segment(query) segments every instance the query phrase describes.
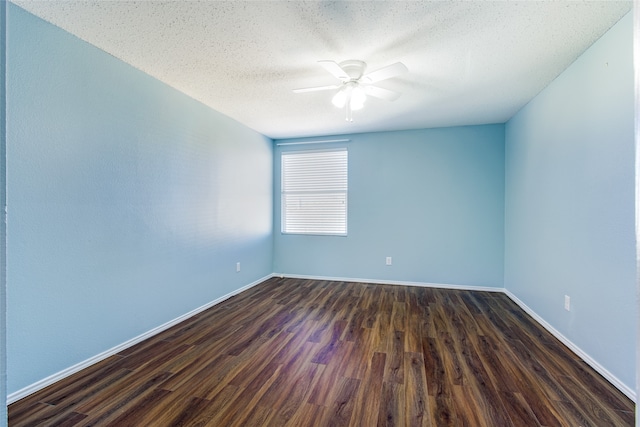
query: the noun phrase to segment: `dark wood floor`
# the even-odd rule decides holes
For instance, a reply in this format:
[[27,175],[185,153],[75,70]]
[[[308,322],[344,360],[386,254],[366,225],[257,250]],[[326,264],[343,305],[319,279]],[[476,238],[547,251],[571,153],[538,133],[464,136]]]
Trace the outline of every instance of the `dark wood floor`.
[[633,426],[634,404],[535,322],[503,294],[425,288],[273,278],[162,333],[9,406],[10,426],[348,426]]

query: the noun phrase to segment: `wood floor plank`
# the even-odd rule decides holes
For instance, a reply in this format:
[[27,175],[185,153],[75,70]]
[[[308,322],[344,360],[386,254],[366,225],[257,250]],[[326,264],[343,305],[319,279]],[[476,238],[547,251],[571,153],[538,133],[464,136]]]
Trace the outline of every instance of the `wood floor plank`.
[[393,382],[385,382],[383,383],[381,403],[379,411],[378,426],[390,427],[395,426],[405,426],[405,418],[404,385]]
[[343,340],[352,341],[356,341],[363,327],[365,315],[363,310],[355,310],[351,317],[349,319],[342,338]]
[[[41,391],[39,401],[52,405],[57,406],[61,404],[69,405],[70,400],[82,399],[85,394],[91,390],[97,392],[111,384],[113,379],[119,379],[123,374],[123,367],[122,358],[118,356],[113,356],[107,361],[99,362],[100,368],[93,370],[93,366],[87,369],[91,372],[80,371],[76,376],[77,380],[66,379],[57,383],[55,387],[48,387]],[[101,381],[96,381],[97,377]]]
[[405,342],[404,348],[405,352],[421,352],[422,348],[422,322],[423,316],[416,312],[411,312],[407,314],[407,324],[405,332]]
[[[393,331],[391,324],[391,320],[393,309],[392,296],[387,293],[383,293],[381,292],[377,302],[377,311],[378,309],[376,320],[371,327],[376,336],[377,347],[373,350],[376,351],[386,353],[387,351],[387,338]],[[364,323],[362,327],[367,327]]]
[[[229,383],[241,387],[245,387],[257,376],[260,371],[270,364],[275,354],[289,341],[294,337],[292,335],[283,332],[270,339],[265,339],[261,346],[256,346],[256,351],[250,353],[237,356],[243,358],[244,362],[239,367],[234,377],[230,379]],[[246,368],[251,367],[251,369]]]
[[507,412],[492,381],[471,340],[461,341],[464,367],[467,372],[465,377],[469,379],[469,386],[478,402],[478,407],[483,411],[483,418],[490,420],[490,425],[514,425]]
[[501,391],[499,394],[501,402],[508,413],[513,425],[532,426],[542,426],[527,403],[517,395],[517,393],[506,391]]
[[372,356],[367,368],[367,374],[363,376],[363,382],[358,394],[356,403],[350,425],[354,427],[365,426],[372,426],[377,424],[381,401],[386,354],[375,352]]
[[593,425],[619,425],[623,422],[615,412],[610,408],[603,407],[600,401],[596,401],[593,396],[581,385],[573,378],[568,376],[559,376],[559,382],[572,398],[572,400],[578,407],[578,401],[583,416],[591,420]]
[[163,406],[162,409],[164,417],[167,421],[167,425],[178,427],[179,426],[189,426],[204,425],[211,420],[211,414],[207,414],[207,408],[212,402],[196,397],[188,397],[183,399],[178,398],[174,400],[172,405]]
[[66,415],[59,419],[55,420],[55,425],[58,427],[70,427],[75,426],[87,417],[87,415],[73,412]]
[[205,426],[215,427],[219,425],[216,417],[225,411],[232,402],[241,391],[238,387],[228,384],[227,384],[210,400],[210,404],[208,404],[203,412],[203,416],[206,420]]
[[405,331],[406,325],[406,304],[403,302],[394,301],[393,303],[392,322],[392,326],[394,331]]
[[103,395],[99,402],[91,402],[87,405],[81,405],[77,411],[89,415],[82,425],[87,426],[109,425],[123,413],[135,408],[142,402],[146,402],[149,395],[153,393],[156,398],[169,393],[165,391],[157,390],[154,386],[166,379],[171,374],[166,372],[160,372],[145,381],[128,381],[122,390],[118,390],[118,399],[113,399],[113,394]]
[[[450,333],[446,332],[441,332],[439,335],[439,340],[437,340],[439,352],[442,358],[444,365],[444,369],[447,374],[448,379],[451,384],[458,385],[463,385],[464,379],[463,367],[461,363],[458,349]],[[460,347],[464,348],[464,344]],[[463,344],[462,341],[459,342]]]
[[390,381],[399,384],[404,384],[404,332],[394,330],[393,333],[387,334],[387,352],[388,358],[385,373],[385,381]]
[[633,426],[635,405],[503,294],[497,293],[284,278],[272,278],[154,336],[9,406],[10,426],[293,426],[443,426],[468,427],[537,426]]
[[246,408],[250,411],[246,418],[247,419],[240,419],[236,421],[231,425],[240,427],[262,427],[268,424],[268,420],[272,417],[273,408],[257,404],[251,408]]
[[348,426],[350,423],[355,401],[360,384],[360,379],[341,377],[341,383],[337,389],[335,398],[332,404],[326,412],[325,419],[321,421],[320,425],[335,426]]
[[322,372],[321,377],[311,392],[309,398],[308,402],[316,405],[330,407],[333,397],[345,370],[347,365],[346,361],[348,360],[355,347],[352,342],[341,341],[335,355]]
[[423,357],[425,365],[425,372],[427,380],[427,388],[429,396],[434,396],[443,392],[442,390],[449,387],[449,382],[445,380],[445,374],[446,374],[442,360],[441,354],[438,348],[437,342],[434,338],[428,337],[423,337],[422,348]]
[[[556,427],[561,425],[560,418],[556,407],[545,402],[544,394],[538,382],[534,372],[529,372],[523,369],[518,363],[517,359],[510,350],[509,352],[505,344],[505,351],[501,352],[506,361],[501,365],[504,370],[504,374],[510,377],[509,385],[513,382],[517,385],[511,388],[516,396],[520,400],[524,400],[534,414],[539,423],[543,426],[550,427]],[[500,386],[500,388],[505,388],[505,386]]]
[[455,422],[456,426],[465,427],[493,427],[482,416],[478,403],[474,398],[469,386],[454,386],[451,387],[451,401],[453,409],[451,412],[455,415]]
[[336,320],[331,326],[331,335],[329,338],[327,343],[319,349],[311,361],[313,363],[324,364],[328,364],[332,357],[337,353],[339,348],[344,341],[340,340],[341,337],[346,326],[346,321],[342,320]]
[[[177,393],[182,393],[188,396],[197,397],[206,400],[210,400],[216,397],[229,383],[230,379],[234,377],[243,367],[244,358],[225,355],[221,355],[223,359],[215,359],[217,363],[213,363],[203,368],[209,374],[206,376],[198,376],[198,382],[191,384],[188,382],[183,383],[183,387],[173,390]],[[165,389],[166,382],[158,386]]]
[[431,426],[432,424],[427,408],[428,402],[428,394],[426,390],[426,384],[425,380],[426,376],[424,369],[424,360],[421,352],[405,352],[405,405],[405,420],[407,426]]
[[[317,424],[318,420],[323,420],[328,409],[328,408],[310,403],[305,403],[294,415],[285,426],[289,427],[308,426],[310,427]],[[272,424],[273,427],[281,427],[276,424]]]
[[221,411],[211,422],[217,422],[219,426],[243,425],[250,414],[251,409],[255,407],[262,397],[274,382],[278,375],[282,365],[271,363],[260,370],[253,378],[230,403],[227,407],[225,411]]
[[156,389],[145,395],[145,397],[137,401],[112,421],[106,424],[106,426],[113,427],[131,427],[145,425],[153,425],[157,419],[152,416],[153,412],[149,411],[153,408],[158,408],[158,404],[168,397],[171,393],[170,391],[158,389]]
[[[285,389],[283,388],[278,399],[279,405],[274,405],[275,412],[269,424],[277,426],[287,425],[290,421],[305,403],[315,383],[320,376],[325,367],[324,365],[306,364],[291,381],[291,385]],[[264,395],[267,396],[271,393],[276,394],[275,390]]]

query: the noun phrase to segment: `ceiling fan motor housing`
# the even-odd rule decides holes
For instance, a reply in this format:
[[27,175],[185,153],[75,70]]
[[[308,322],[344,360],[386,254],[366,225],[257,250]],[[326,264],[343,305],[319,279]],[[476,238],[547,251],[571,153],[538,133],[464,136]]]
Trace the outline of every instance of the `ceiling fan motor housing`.
[[358,60],[347,60],[339,63],[339,65],[347,74],[350,78],[350,80],[358,80],[363,76],[367,66],[365,62]]

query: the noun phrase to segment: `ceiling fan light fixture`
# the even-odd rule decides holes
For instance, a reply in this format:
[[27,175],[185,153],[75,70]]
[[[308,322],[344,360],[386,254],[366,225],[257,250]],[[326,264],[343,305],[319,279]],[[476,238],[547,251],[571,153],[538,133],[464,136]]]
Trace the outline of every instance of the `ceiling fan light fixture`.
[[347,94],[344,86],[333,96],[332,100],[332,104],[338,108],[343,108],[347,102]]
[[347,60],[338,64],[334,61],[324,60],[319,62],[328,72],[341,81],[341,84],[297,89],[293,91],[299,93],[338,89],[337,93],[332,98],[332,103],[336,108],[344,109],[347,121],[353,121],[352,111],[363,109],[368,95],[390,101],[397,99],[400,93],[378,87],[372,86],[373,83],[395,77],[408,71],[406,66],[399,62],[395,63],[372,72],[365,75],[366,63],[359,60]]
[[350,106],[352,110],[358,110],[363,108],[366,100],[366,94],[364,88],[357,86],[352,90],[350,102]]

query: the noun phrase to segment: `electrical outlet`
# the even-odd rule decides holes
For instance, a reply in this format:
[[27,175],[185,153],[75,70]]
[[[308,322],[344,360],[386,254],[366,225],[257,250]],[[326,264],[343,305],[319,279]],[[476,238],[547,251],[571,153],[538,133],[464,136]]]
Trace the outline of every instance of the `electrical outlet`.
[[236,265],[236,272],[240,272],[241,270],[241,266],[240,262],[237,262]]
[[564,298],[564,307],[566,311],[570,311],[570,297],[567,295],[565,295]]
[[386,257],[386,265],[388,266],[392,265],[392,257]]

